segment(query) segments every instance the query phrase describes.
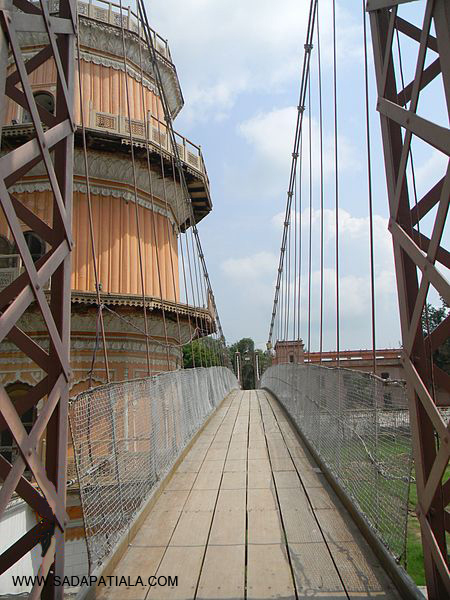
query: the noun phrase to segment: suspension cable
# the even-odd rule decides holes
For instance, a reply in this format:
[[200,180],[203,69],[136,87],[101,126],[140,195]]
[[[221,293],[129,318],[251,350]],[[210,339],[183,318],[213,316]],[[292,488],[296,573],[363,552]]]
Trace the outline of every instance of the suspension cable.
[[297,167],[297,163],[299,154],[299,148],[300,134],[302,127],[305,104],[306,93],[310,70],[310,61],[313,44],[314,27],[316,19],[317,8],[318,4],[317,0],[311,0],[309,14],[306,38],[306,42],[304,45],[304,54],[300,87],[299,102],[297,109],[297,118],[293,151],[292,156],[290,176],[288,189],[284,224],[276,287],[268,339],[268,347],[272,345],[273,330],[279,297],[280,285],[283,273],[290,214],[293,194],[293,190]]
[[364,49],[364,71],[365,93],[365,109],[366,131],[367,161],[369,220],[369,235],[370,257],[371,306],[372,352],[373,355],[372,366],[373,373],[376,374],[376,326],[375,303],[375,280],[374,257],[374,242],[373,219],[373,201],[372,178],[371,147],[371,138],[369,108],[369,92],[368,69],[367,29],[365,0],[362,0],[363,37]]
[[[100,328],[105,369],[107,383],[110,383],[110,375],[104,322],[101,308],[102,304],[99,281],[94,228],[93,222],[92,201],[87,150],[86,131],[84,113],[81,70],[82,67],[79,34],[80,29],[79,20],[79,14],[77,14],[78,22],[76,37],[77,51],[78,73],[79,98],[80,102],[80,114],[83,145],[83,154],[87,200],[90,241],[96,294],[97,308],[97,330],[99,323]],[[91,372],[93,372],[98,343],[98,336],[96,336],[96,342],[93,353],[93,360],[91,368]],[[92,381],[90,375],[89,386]]]
[[142,253],[138,194],[135,157],[134,150],[131,113],[130,98],[128,76],[128,69],[127,52],[125,38],[125,32],[123,15],[122,0],[119,0],[120,12],[120,21],[122,44],[125,88],[127,111],[129,134],[131,158],[133,177],[133,181],[135,212],[136,228],[138,247],[138,260],[140,275],[142,301],[143,305],[144,327],[145,332],[147,367],[148,376],[151,372],[150,359],[150,351],[148,337],[148,326],[146,306],[146,300],[144,276]]
[[312,267],[312,218],[313,196],[313,191],[312,187],[313,183],[312,176],[313,175],[312,168],[312,120],[311,97],[311,82],[309,79],[308,86],[308,118],[309,160],[309,236],[308,243],[309,241],[308,258],[308,363],[310,363],[311,357],[311,301]]
[[323,157],[323,113],[322,90],[321,52],[320,37],[320,15],[318,6],[317,27],[317,50],[318,72],[319,115],[319,132],[320,176],[320,293],[319,310],[320,314],[319,321],[319,362],[322,362],[323,342],[323,325],[324,303],[324,180]]
[[340,293],[339,270],[339,173],[338,150],[338,109],[337,86],[337,67],[336,36],[336,1],[333,0],[332,7],[333,50],[333,86],[334,120],[334,151],[335,173],[335,279],[336,301],[336,361],[338,368],[340,363]]

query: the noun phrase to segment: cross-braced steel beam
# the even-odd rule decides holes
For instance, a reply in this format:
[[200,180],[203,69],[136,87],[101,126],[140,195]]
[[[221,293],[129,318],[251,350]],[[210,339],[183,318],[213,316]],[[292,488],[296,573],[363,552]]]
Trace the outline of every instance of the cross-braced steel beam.
[[[11,463],[0,455],[0,477],[3,481],[0,493],[0,518],[14,494],[23,498],[38,516],[38,523],[0,556],[0,572],[4,572],[40,543],[41,564],[38,573],[48,579],[46,585],[36,582],[29,598],[63,598],[63,587],[55,587],[54,575],[62,576],[64,567],[64,532],[67,520],[65,509],[66,486],[67,410],[69,386],[70,292],[70,255],[73,244],[71,231],[74,127],[73,114],[74,84],[74,46],[76,27],[75,0],[59,0],[59,14],[50,16],[47,0],[32,3],[27,0],[12,0],[13,7],[3,3],[0,12],[1,31],[0,96],[5,103],[6,96],[28,111],[35,133],[33,139],[0,156],[0,207],[23,266],[23,272],[7,287],[0,292],[0,341],[8,340],[23,352],[42,373],[42,379],[14,404],[4,388],[0,385],[0,430],[9,430],[20,453]],[[45,166],[53,197],[52,218],[50,223],[43,220],[9,191],[10,187],[41,161]],[[54,115],[35,102],[31,84],[33,72],[47,61],[53,61],[57,77]],[[39,313],[48,333],[47,340],[39,345],[23,328],[23,317],[30,308]],[[47,251],[38,261],[34,262],[23,233],[24,229],[31,229],[45,241]],[[26,60],[21,50],[20,37],[28,33],[39,34],[46,44]],[[41,409],[31,430],[27,432],[20,417],[40,402]],[[46,439],[45,453],[39,451],[44,434]],[[26,469],[31,473],[31,481],[24,476]],[[6,72],[8,54],[12,64]],[[50,282],[50,291],[43,290]]]
[[[430,290],[434,289],[446,303],[450,303],[450,286],[444,271],[450,268],[450,255],[443,245],[450,193],[450,174],[448,157],[450,153],[450,130],[437,122],[448,119],[450,100],[450,3],[446,0],[427,0],[412,7],[417,10],[422,7],[423,17],[420,27],[401,17],[401,5],[411,0],[368,0],[367,6],[370,16],[378,95],[377,108],[380,114],[390,213],[389,227],[393,241],[403,345],[403,358],[407,380],[418,498],[417,513],[421,528],[428,597],[432,600],[450,597],[450,582],[446,534],[450,529],[450,515],[447,510],[450,500],[450,479],[444,480],[450,453],[450,431],[438,407],[437,388],[450,392],[450,377],[434,363],[433,355],[450,336],[450,317],[445,318],[432,332],[422,325],[426,319],[426,303]],[[415,140],[420,140],[419,144],[443,155],[446,166],[439,181],[431,185],[419,200],[411,191],[411,150]],[[400,35],[410,44],[414,43],[417,51],[414,78],[404,82],[399,44]],[[420,111],[428,102],[419,103],[427,87],[440,80],[442,87],[442,106],[434,107],[436,121]],[[424,233],[423,220],[432,221],[431,234],[428,238]]]

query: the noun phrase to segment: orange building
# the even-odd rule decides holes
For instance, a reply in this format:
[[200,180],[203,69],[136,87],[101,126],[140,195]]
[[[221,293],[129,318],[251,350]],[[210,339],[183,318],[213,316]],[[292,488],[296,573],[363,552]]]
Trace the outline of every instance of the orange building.
[[[178,253],[180,233],[190,227],[190,214],[174,163],[174,159],[150,56],[131,10],[123,18],[127,50],[124,55],[119,7],[109,2],[79,3],[80,25],[82,107],[77,84],[74,109],[77,126],[74,159],[73,230],[75,245],[72,257],[72,342],[71,346],[72,394],[106,381],[105,362],[98,341],[98,308],[89,223],[87,185],[81,122],[85,122],[93,229],[104,318],[108,359],[111,381],[148,375],[139,257],[139,239],[141,245],[145,299],[150,336],[150,360],[152,373],[181,367],[181,344],[191,338],[194,321],[203,324],[196,329],[199,336],[212,331],[213,322],[207,307],[196,310],[180,302]],[[211,211],[209,183],[200,147],[176,133],[177,144],[196,223]],[[10,188],[21,203],[49,222],[53,199],[43,165]],[[40,370],[25,358],[15,346],[6,342],[1,349],[1,381],[4,386],[39,382]],[[175,118],[184,105],[180,85],[167,42],[153,32],[159,68],[171,117]],[[1,136],[3,152],[32,136],[33,130],[28,112],[10,100]],[[0,289],[20,273],[21,264],[4,218],[0,214]],[[56,76],[56,65],[50,59],[32,74],[32,85],[36,101],[53,113]],[[28,33],[21,41],[25,59],[31,58],[44,44],[42,33]],[[47,337],[37,312],[28,316],[22,327],[38,339]],[[26,238],[35,260],[46,252],[46,244],[34,231],[27,231]],[[131,159],[130,122],[132,132],[135,168]],[[174,345],[168,352],[164,345],[166,337]]]

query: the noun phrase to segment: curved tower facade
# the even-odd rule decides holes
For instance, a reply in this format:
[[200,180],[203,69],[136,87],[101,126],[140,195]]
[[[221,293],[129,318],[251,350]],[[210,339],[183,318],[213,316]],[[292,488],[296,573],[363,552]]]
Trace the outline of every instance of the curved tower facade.
[[[74,112],[77,125],[74,160],[73,234],[75,246],[72,256],[72,335],[71,348],[72,394],[106,381],[106,366],[100,341],[98,289],[104,324],[110,380],[144,377],[148,371],[143,304],[145,299],[149,336],[150,371],[154,373],[181,367],[181,345],[193,336],[210,333],[215,328],[204,297],[204,307],[195,309],[180,300],[179,235],[191,226],[192,215],[176,169],[152,62],[135,18],[130,10],[122,12],[122,29],[120,9],[116,4],[101,1],[93,3],[78,2],[80,53],[80,92],[76,91]],[[208,179],[200,147],[176,133],[178,150],[196,223],[211,211]],[[53,199],[46,172],[40,166],[15,184],[12,190],[18,201],[50,223]],[[153,31],[153,39],[166,98],[172,118],[182,109],[183,101],[180,85],[167,42]],[[39,382],[40,373],[13,345],[6,342],[0,354],[2,383],[6,386]],[[2,133],[2,152],[32,136],[33,131],[27,111],[10,100],[7,106]],[[4,217],[0,214],[0,288],[20,273],[21,263],[10,237]],[[33,92],[39,105],[52,112],[54,108],[56,66],[51,59],[33,73]],[[27,33],[21,40],[24,57],[29,60],[45,44],[41,33]],[[38,339],[45,339],[46,334],[37,313],[29,312],[22,327]],[[45,242],[27,227],[27,241],[36,262],[47,250]],[[94,269],[94,253],[97,266],[97,278]]]

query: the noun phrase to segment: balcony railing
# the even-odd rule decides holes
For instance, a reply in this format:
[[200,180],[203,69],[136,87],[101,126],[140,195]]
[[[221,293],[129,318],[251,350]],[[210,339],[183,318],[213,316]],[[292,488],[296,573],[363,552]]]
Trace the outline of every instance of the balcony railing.
[[[143,39],[145,39],[138,15],[129,7],[121,6],[116,3],[103,0],[91,0],[84,2],[79,0],[77,3],[79,14],[86,17],[105,23],[120,27],[122,23],[124,28],[137,34]],[[167,40],[163,39],[160,35],[150,28],[153,44],[158,53],[172,63],[172,60]],[[50,12],[55,12],[59,4],[59,0],[50,0]]]
[[[131,120],[131,131],[133,139],[139,142],[148,142],[154,146],[164,150],[173,156],[172,143],[165,123],[150,114],[147,123],[147,131],[145,121],[134,119]],[[129,119],[125,116],[92,110],[90,111],[90,128],[107,132],[125,135],[129,137],[130,133]],[[200,147],[193,143],[185,137],[174,131],[179,156],[182,161],[191,168],[203,175],[208,182],[208,178],[205,165]]]
[[[25,271],[23,266],[21,256],[18,254],[0,254],[0,291],[2,290],[12,283],[19,275]],[[50,289],[50,280],[43,287],[44,291]]]

